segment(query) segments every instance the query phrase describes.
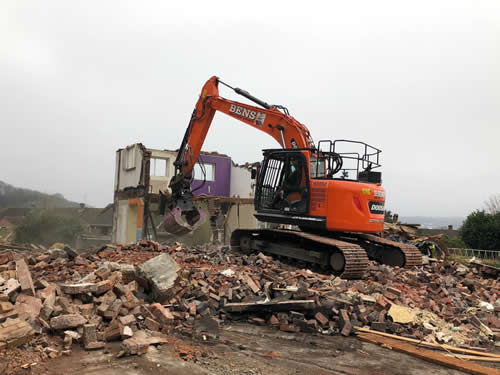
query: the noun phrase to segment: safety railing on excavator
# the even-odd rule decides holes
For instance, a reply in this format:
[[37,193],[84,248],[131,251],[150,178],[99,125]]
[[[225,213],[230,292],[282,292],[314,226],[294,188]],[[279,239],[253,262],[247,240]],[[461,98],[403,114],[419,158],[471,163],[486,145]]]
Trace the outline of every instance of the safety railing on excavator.
[[[333,141],[329,140],[322,140],[318,142],[317,150],[317,154],[311,161],[311,170],[313,178],[341,179],[350,180],[365,180],[369,182],[381,182],[381,172],[373,172],[374,169],[381,167],[380,160],[380,150],[363,142],[342,139]],[[322,175],[321,170],[328,171]]]

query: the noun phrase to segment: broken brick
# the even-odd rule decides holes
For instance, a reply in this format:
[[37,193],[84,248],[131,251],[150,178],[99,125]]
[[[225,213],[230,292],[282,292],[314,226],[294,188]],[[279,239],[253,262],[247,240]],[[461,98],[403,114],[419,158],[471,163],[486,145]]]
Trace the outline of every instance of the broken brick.
[[73,295],[76,294],[95,293],[97,289],[97,285],[93,283],[84,283],[80,284],[64,284],[59,286],[64,293]]
[[98,295],[100,295],[105,293],[113,289],[114,285],[114,283],[110,280],[104,280],[102,281],[97,283],[96,286],[95,294]]
[[22,345],[30,341],[34,334],[34,331],[29,323],[23,320],[18,318],[14,319],[9,319],[5,322],[0,324],[0,350],[14,348]]
[[327,318],[320,312],[319,312],[315,314],[315,319],[323,326],[327,326],[328,324],[328,318]]
[[155,316],[157,320],[163,324],[171,323],[174,319],[174,317],[168,309],[163,307],[162,305],[158,303],[153,303],[155,304],[150,305],[150,307],[154,316]]
[[126,315],[128,316],[119,317],[118,319],[119,321],[122,325],[127,326],[135,323],[136,321],[136,317],[135,319],[134,315]]
[[160,324],[156,321],[148,317],[149,318],[146,318],[144,323],[147,328],[152,331],[159,331],[160,329]]

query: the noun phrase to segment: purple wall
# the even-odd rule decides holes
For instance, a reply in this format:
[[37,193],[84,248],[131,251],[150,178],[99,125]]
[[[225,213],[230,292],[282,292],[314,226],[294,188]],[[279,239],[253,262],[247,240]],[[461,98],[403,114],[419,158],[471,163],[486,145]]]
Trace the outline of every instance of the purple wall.
[[[194,195],[199,195],[203,194],[222,197],[228,197],[230,192],[231,159],[228,157],[205,155],[199,155],[199,161],[201,162],[215,164],[215,181],[206,181],[204,185],[198,190],[194,191]],[[203,180],[198,180],[203,176],[195,176],[195,180],[192,182],[191,186],[193,190],[203,184]]]

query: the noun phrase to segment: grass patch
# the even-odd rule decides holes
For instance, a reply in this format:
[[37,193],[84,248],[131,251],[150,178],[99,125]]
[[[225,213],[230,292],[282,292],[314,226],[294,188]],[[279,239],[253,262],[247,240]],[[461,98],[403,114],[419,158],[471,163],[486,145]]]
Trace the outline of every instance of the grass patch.
[[459,237],[450,237],[446,235],[443,235],[440,240],[440,242],[449,248],[465,248],[467,247],[464,241]]
[[[0,240],[3,239],[7,238],[12,232],[12,229],[8,228],[0,228]],[[12,237],[11,235],[11,239],[13,239]]]

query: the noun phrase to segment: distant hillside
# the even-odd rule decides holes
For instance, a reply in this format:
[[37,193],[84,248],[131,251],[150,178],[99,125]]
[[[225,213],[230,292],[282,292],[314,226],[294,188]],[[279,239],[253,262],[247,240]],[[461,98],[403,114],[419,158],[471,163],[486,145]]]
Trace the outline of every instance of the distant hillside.
[[60,194],[48,194],[28,189],[18,188],[4,182],[0,181],[0,208],[31,208],[29,207],[45,208],[79,207],[78,203],[67,200]]
[[453,225],[453,229],[459,229],[463,223],[465,218],[461,217],[439,217],[417,216],[404,216],[399,218],[400,223],[417,224],[421,224],[421,228],[436,229],[441,229],[446,228],[450,225]]

